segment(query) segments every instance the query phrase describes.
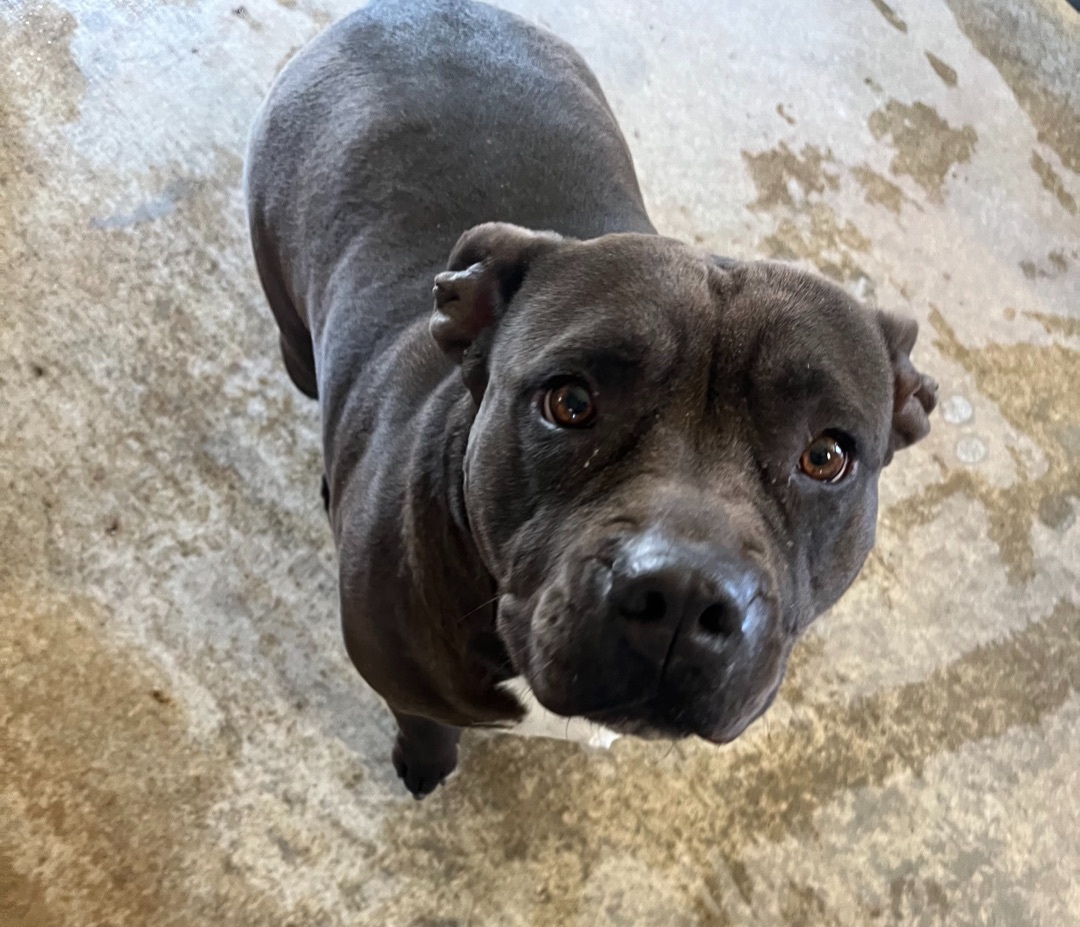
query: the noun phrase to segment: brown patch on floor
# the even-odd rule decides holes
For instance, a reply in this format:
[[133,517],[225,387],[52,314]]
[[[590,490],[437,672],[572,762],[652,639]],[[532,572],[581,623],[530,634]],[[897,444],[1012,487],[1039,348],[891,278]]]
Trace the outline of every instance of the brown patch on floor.
[[906,33],[908,29],[906,22],[883,0],[870,0],[875,7],[887,21],[889,24],[902,33]]
[[948,87],[956,87],[958,80],[958,76],[955,70],[931,52],[926,51],[925,54],[928,61],[935,72]]
[[47,908],[45,888],[41,880],[20,874],[16,869],[12,857],[0,849],[0,927],[62,927],[63,922],[52,915]]
[[932,200],[941,203],[946,177],[953,166],[970,160],[978,138],[974,128],[968,124],[957,129],[951,126],[931,107],[921,102],[908,105],[891,98],[885,106],[871,114],[867,125],[876,140],[888,139],[896,152],[890,166],[891,173],[909,175],[924,189]]
[[[797,153],[781,142],[776,148],[755,153],[741,152],[759,194],[749,208],[781,214],[774,231],[762,240],[761,245],[768,257],[779,260],[804,260],[812,262],[823,274],[840,283],[849,283],[862,280],[868,292],[873,290],[872,281],[852,254],[868,252],[872,243],[852,222],[839,220],[830,206],[820,200],[821,194],[839,189],[839,175],[829,170],[828,165],[838,166],[831,152],[808,144]],[[794,186],[801,190],[801,197],[793,194]]]
[[[27,123],[61,124],[75,121],[79,116],[81,100],[86,90],[86,80],[71,54],[71,41],[78,24],[74,16],[51,2],[35,2],[21,8],[15,19],[15,28],[0,30],[0,67],[4,67],[5,79],[2,91],[10,100],[18,99]],[[33,48],[33,53],[26,54],[26,46]],[[18,67],[10,66],[17,61]]]
[[[122,652],[103,641],[108,618],[93,603],[12,582],[0,598],[0,648],[5,668],[0,677],[0,714],[5,744],[0,756],[0,816],[6,823],[0,834],[0,875],[6,885],[6,903],[25,917],[8,923],[110,925],[219,922],[224,909],[266,924],[272,911],[247,895],[242,882],[228,872],[227,853],[212,846],[212,808],[226,787],[234,738],[223,732],[208,739],[191,735],[182,707],[167,692],[162,674],[133,651]],[[185,921],[178,922],[172,912],[186,911]]]
[[796,120],[791,115],[786,112],[782,103],[778,103],[776,107],[776,112],[790,125],[796,125]]
[[258,32],[263,30],[263,24],[252,16],[246,6],[242,5],[237,5],[232,8],[232,12],[234,16],[244,22],[254,31]]
[[1066,211],[1073,215],[1077,215],[1077,204],[1075,199],[1065,187],[1061,178],[1054,170],[1052,166],[1037,153],[1032,151],[1031,167],[1039,177],[1043,187],[1054,196]]
[[789,879],[780,894],[779,905],[783,923],[789,927],[841,927],[842,921],[829,911],[830,905],[819,890],[808,884],[800,884]]
[[928,486],[916,496],[889,510],[884,517],[892,527],[902,531],[934,520],[943,502],[959,494],[977,500],[987,511],[990,538],[997,544],[1010,584],[1023,584],[1036,575],[1031,533],[1036,520],[1058,530],[1064,522],[1056,514],[1047,521],[1043,514],[1060,512],[1063,499],[1080,498],[1080,456],[1071,436],[1080,433],[1080,407],[1075,400],[1076,383],[1080,383],[1080,353],[1064,345],[992,344],[976,349],[964,345],[938,309],[933,307],[930,320],[937,334],[934,345],[947,357],[959,363],[973,378],[980,393],[995,403],[1010,426],[1034,440],[1046,458],[1046,472],[1031,480],[1019,472],[1015,483],[1004,487],[988,483],[976,469],[955,469],[941,482]]
[[29,206],[36,190],[44,184],[40,155],[26,144],[27,126],[66,124],[77,119],[87,82],[75,63],[70,50],[70,43],[77,25],[72,15],[50,3],[36,3],[26,7],[16,20],[16,28],[0,30],[0,268],[19,268],[28,260],[28,248],[22,233],[31,212]]
[[1028,279],[1054,278],[1065,272],[1069,267],[1068,261],[1063,252],[1058,249],[1049,253],[1047,257],[1050,265],[1050,270],[1030,259],[1025,259],[1019,262],[1020,269]]
[[1045,277],[1049,275],[1044,271],[1041,271],[1035,263],[1028,258],[1019,262],[1019,266],[1021,270],[1028,279],[1035,279],[1038,277]]
[[804,145],[800,153],[793,152],[783,141],[776,148],[754,153],[743,150],[742,155],[758,191],[758,197],[750,206],[755,209],[769,210],[782,205],[793,209],[796,205],[789,186],[793,181],[802,188],[804,197],[812,193],[823,193],[826,189],[837,190],[839,185],[839,177],[825,169],[827,164],[836,164],[830,150],[824,152],[812,145]]
[[770,258],[781,260],[806,260],[812,262],[821,273],[840,283],[849,283],[862,280],[872,289],[869,276],[853,257],[853,252],[868,253],[872,242],[849,220],[840,222],[833,211],[823,203],[814,203],[797,218],[784,218],[779,221],[775,231],[763,239],[762,244]]
[[1080,339],[1080,319],[1067,316],[1061,316],[1026,310],[1022,314],[1026,317],[1040,323],[1048,334],[1055,334]]
[[863,189],[866,203],[883,206],[896,214],[900,213],[902,203],[906,199],[901,188],[865,164],[852,168],[852,174]]
[[[1080,687],[1080,607],[1062,600],[1050,615],[1015,634],[972,651],[920,681],[846,703],[822,703],[801,707],[808,715],[735,751],[674,748],[678,762],[657,761],[647,745],[628,743],[615,748],[630,755],[635,776],[612,781],[617,771],[601,757],[569,747],[538,750],[504,738],[480,741],[468,749],[462,774],[469,787],[448,786],[418,809],[409,808],[389,822],[374,866],[387,873],[415,867],[430,874],[433,894],[422,900],[402,894],[377,912],[382,923],[412,923],[414,918],[461,910],[461,898],[470,899],[470,922],[497,922],[500,910],[532,911],[528,922],[535,927],[561,927],[582,917],[582,898],[596,858],[646,860],[650,872],[695,892],[715,882],[719,868],[737,867],[747,847],[811,831],[816,813],[846,791],[880,786],[903,771],[921,777],[928,761],[977,742],[999,737],[1015,727],[1035,725],[1058,710]],[[959,874],[953,884],[925,888],[937,907],[946,902],[956,914],[989,899],[964,896],[970,889]],[[544,884],[515,888],[514,876],[519,863],[545,875]],[[1017,887],[999,870],[992,893],[1011,893]],[[756,891],[745,870],[737,888],[744,899]],[[493,892],[489,871],[506,872],[502,886]],[[792,912],[815,907],[811,898],[792,900]],[[709,914],[720,924],[727,915],[722,911]]]
[[1080,72],[1080,18],[1063,8],[1057,17],[1043,9],[1039,3],[1018,4],[1010,0],[946,0],[959,26],[980,54],[993,64],[1036,129],[1039,141],[1051,147],[1069,170],[1080,174],[1080,82],[1075,78]]

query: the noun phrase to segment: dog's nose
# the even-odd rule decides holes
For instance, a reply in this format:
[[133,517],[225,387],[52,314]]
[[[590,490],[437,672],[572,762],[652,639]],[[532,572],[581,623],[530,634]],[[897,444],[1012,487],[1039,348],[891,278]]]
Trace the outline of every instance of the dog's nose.
[[735,558],[709,557],[703,552],[668,546],[661,552],[651,545],[644,555],[623,557],[613,571],[610,605],[623,624],[626,637],[633,650],[661,661],[668,655],[676,634],[689,643],[715,651],[747,643],[761,631],[759,621],[751,619],[750,606],[760,593],[760,584],[755,571]]

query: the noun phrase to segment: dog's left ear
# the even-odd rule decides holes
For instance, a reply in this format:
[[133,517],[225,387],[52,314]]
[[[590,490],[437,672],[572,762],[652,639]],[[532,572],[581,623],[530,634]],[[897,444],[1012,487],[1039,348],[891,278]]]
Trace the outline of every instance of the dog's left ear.
[[894,408],[889,444],[885,459],[887,465],[895,452],[911,445],[925,437],[930,431],[929,413],[935,408],[937,401],[937,384],[932,378],[918,371],[911,362],[910,353],[918,336],[918,325],[915,320],[896,316],[879,310],[877,315],[892,365],[894,378]]
[[431,334],[442,350],[461,365],[463,379],[478,402],[487,382],[486,354],[495,328],[507,309],[536,259],[556,247],[564,239],[555,233],[534,231],[507,223],[485,223],[464,233],[453,249],[448,262],[448,269],[436,276],[434,288],[434,310],[429,326]]

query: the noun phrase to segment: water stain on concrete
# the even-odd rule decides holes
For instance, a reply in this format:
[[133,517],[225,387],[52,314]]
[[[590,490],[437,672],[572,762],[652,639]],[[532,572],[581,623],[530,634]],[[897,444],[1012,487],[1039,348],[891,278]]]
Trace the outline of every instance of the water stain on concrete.
[[896,214],[900,213],[902,204],[907,198],[900,187],[864,163],[852,169],[852,174],[864,191],[865,201],[870,204],[881,205]]
[[0,598],[0,649],[6,667],[0,678],[4,749],[0,754],[0,814],[7,823],[0,835],[0,869],[11,905],[25,917],[9,923],[122,925],[140,923],[176,923],[176,913],[185,911],[184,923],[219,920],[224,910],[255,916],[260,923],[275,912],[260,900],[237,895],[238,880],[227,875],[226,854],[207,836],[213,806],[227,784],[231,743],[227,737],[193,738],[181,708],[171,697],[163,701],[162,675],[130,652],[121,653],[100,641],[106,617],[90,600],[65,597],[22,583],[11,583]]
[[780,143],[777,147],[756,153],[743,150],[742,155],[757,189],[757,198],[749,205],[752,209],[780,213],[775,230],[761,241],[761,246],[769,257],[780,260],[804,260],[812,262],[823,274],[840,283],[860,283],[862,297],[873,292],[873,283],[853,255],[869,251],[871,242],[850,220],[840,221],[831,208],[821,198],[821,194],[839,189],[840,176],[828,167],[838,167],[832,153],[807,144],[797,153],[785,143]]
[[16,869],[12,857],[0,848],[0,927],[61,927],[63,922],[52,916],[47,908],[45,887],[40,879],[22,875]]
[[[57,125],[78,120],[81,100],[87,84],[71,53],[71,42],[77,27],[77,21],[72,14],[50,2],[34,2],[18,8],[14,18],[14,28],[0,29],[0,59],[8,76],[4,89],[11,99],[19,99],[27,122]],[[25,54],[25,46],[33,47],[33,54]]]
[[160,195],[145,200],[128,212],[118,212],[105,217],[96,217],[91,219],[90,224],[91,228],[112,231],[132,228],[147,222],[152,222],[171,215],[176,211],[178,202],[192,193],[198,184],[188,179],[181,178],[168,184]]
[[955,87],[958,82],[958,76],[956,71],[942,60],[931,52],[927,51],[925,53],[926,57],[934,71],[948,87]]
[[1021,314],[1026,317],[1038,322],[1048,334],[1055,334],[1077,339],[1080,339],[1080,318],[1069,316],[1053,315],[1049,313],[1026,310]]
[[1069,170],[1080,174],[1080,82],[1075,78],[1080,72],[1080,19],[1062,7],[1057,16],[1038,3],[1017,4],[1009,0],[986,0],[977,4],[964,0],[946,0],[957,23],[979,53],[993,64],[1036,129],[1039,141],[1051,147]]
[[909,105],[891,98],[885,106],[871,114],[868,121],[870,131],[876,140],[888,139],[896,153],[890,165],[891,173],[909,175],[922,187],[933,201],[942,202],[944,185],[950,170],[956,165],[970,160],[978,138],[975,130],[970,124],[954,129],[931,107],[919,101]]
[[1064,273],[1068,268],[1068,261],[1064,254],[1061,250],[1055,250],[1048,253],[1048,259],[1058,273]]
[[903,871],[894,876],[890,882],[890,911],[894,924],[945,924],[950,907],[946,894],[942,887],[936,880],[920,878],[916,864],[909,862],[902,867]]
[[[435,891],[424,899],[401,896],[378,912],[386,923],[410,923],[410,918],[466,908],[481,923],[510,909],[536,927],[573,924],[595,859],[627,855],[646,861],[649,871],[697,890],[761,840],[776,841],[812,830],[815,813],[846,791],[878,786],[903,771],[922,777],[929,760],[1050,716],[1080,688],[1080,606],[1062,600],[1049,616],[1004,639],[979,648],[917,682],[846,704],[820,703],[802,707],[815,721],[791,725],[729,752],[677,745],[677,763],[657,762],[647,746],[629,743],[615,750],[633,763],[634,777],[618,778],[618,764],[568,747],[539,750],[505,739],[484,739],[467,750],[464,772],[470,787],[445,786],[421,811],[409,809],[388,824],[376,866],[386,872],[412,866],[428,873]],[[544,886],[523,888],[514,881],[522,864],[551,876]],[[945,904],[943,887],[922,887],[931,906]],[[995,896],[1016,890],[1004,875],[994,883]],[[479,850],[487,866],[465,865],[461,860]],[[756,891],[746,875],[739,895]],[[718,805],[714,793],[721,783],[726,798]],[[499,885],[492,885],[488,872],[500,872]]]
[[1026,277],[1031,280],[1058,277],[1068,269],[1069,263],[1062,250],[1053,250],[1047,256],[1049,267],[1040,264],[1030,259],[1024,259],[1019,262],[1019,267]]
[[50,3],[35,3],[20,9],[13,28],[0,29],[0,260],[6,271],[24,266],[29,252],[23,233],[31,213],[29,206],[36,193],[45,183],[41,157],[27,144],[26,133],[29,126],[57,126],[77,120],[87,84],[71,54],[70,46],[77,24],[73,16]]
[[253,17],[251,13],[245,5],[239,5],[232,8],[232,14],[237,18],[244,22],[254,31],[258,32],[263,30],[263,24]]
[[782,218],[777,224],[775,231],[762,240],[762,245],[769,257],[779,260],[806,260],[814,264],[820,272],[839,283],[862,283],[861,296],[865,298],[872,295],[874,287],[869,276],[852,254],[869,252],[872,242],[849,220],[840,221],[829,207],[822,203],[814,203],[798,218]]
[[[830,150],[823,152],[814,145],[805,144],[800,153],[793,152],[787,144],[782,142],[776,148],[754,153],[743,150],[742,155],[758,191],[757,199],[751,204],[751,208],[768,211],[778,206],[797,207],[796,195],[800,202],[812,193],[820,194],[827,190],[837,190],[839,185],[839,176],[826,170],[826,165],[836,163]],[[793,184],[801,190],[793,196]]]
[[1044,188],[1054,196],[1065,210],[1073,215],[1077,215],[1077,204],[1075,199],[1065,186],[1061,178],[1047,161],[1036,152],[1032,151],[1031,166],[1039,178]]
[[870,0],[875,7],[892,27],[903,33],[908,32],[908,27],[905,21],[883,0]]
[[1046,470],[1040,477],[1028,478],[1018,475],[1015,483],[1003,487],[989,483],[975,469],[953,470],[942,482],[931,485],[886,513],[890,523],[900,530],[933,520],[945,500],[962,494],[980,502],[987,512],[990,537],[998,547],[1010,584],[1023,584],[1035,576],[1035,557],[1031,539],[1032,529],[1041,512],[1054,508],[1047,500],[1080,496],[1080,454],[1069,438],[1080,430],[1080,408],[1074,400],[1075,384],[1080,382],[1080,352],[1064,345],[992,344],[979,348],[966,347],[936,307],[929,318],[937,335],[935,346],[971,374],[980,392],[997,405],[1003,417],[1018,431],[1032,437],[1046,458]]

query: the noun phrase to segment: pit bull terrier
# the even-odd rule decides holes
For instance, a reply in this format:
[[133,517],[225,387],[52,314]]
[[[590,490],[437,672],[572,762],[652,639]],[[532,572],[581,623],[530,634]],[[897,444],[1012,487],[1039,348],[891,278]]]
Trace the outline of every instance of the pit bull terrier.
[[657,234],[646,212],[627,145],[593,73],[571,46],[515,16],[470,0],[378,0],[327,29],[284,68],[256,119],[246,163],[245,191],[257,270],[277,324],[285,366],[297,388],[320,403],[325,465],[323,491],[340,559],[340,601],[346,650],[362,676],[386,700],[399,725],[392,763],[413,796],[427,795],[454,769],[462,727],[515,725],[530,704],[599,732],[729,742],[773,702],[795,641],[850,586],[874,542],[878,475],[896,452],[927,434],[937,386],[911,365],[916,323],[864,307],[834,284],[789,265],[718,257]]

